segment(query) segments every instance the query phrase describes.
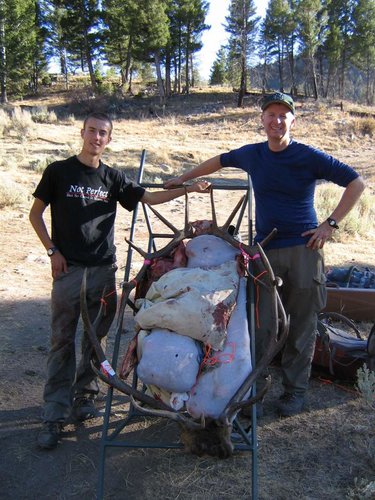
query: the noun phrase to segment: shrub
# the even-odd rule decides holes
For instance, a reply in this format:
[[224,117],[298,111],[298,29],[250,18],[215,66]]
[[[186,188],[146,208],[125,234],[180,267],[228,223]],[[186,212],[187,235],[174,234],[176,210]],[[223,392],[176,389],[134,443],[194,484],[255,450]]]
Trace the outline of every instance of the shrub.
[[371,407],[375,407],[375,372],[371,371],[366,365],[364,365],[358,369],[357,374],[357,387],[363,398],[367,404]]
[[30,168],[34,171],[38,173],[43,173],[48,164],[49,164],[55,160],[48,157],[40,159],[41,158],[39,158],[30,162]]
[[31,116],[31,113],[18,107],[13,110],[11,117],[11,127],[16,133],[18,139],[23,141],[27,138],[33,137],[35,133],[35,126]]
[[57,121],[57,117],[55,112],[53,111],[48,111],[48,108],[45,106],[40,106],[33,110],[31,116],[32,120],[37,123],[56,123]]
[[10,125],[10,119],[8,114],[4,111],[0,109],[0,137],[4,135],[8,130]]
[[[369,193],[364,193],[354,207],[340,224],[340,231],[333,234],[336,241],[340,241],[341,237],[346,234],[353,235],[365,236],[374,229],[375,213],[375,205],[373,195]],[[318,219],[322,221],[329,217],[336,207],[343,192],[339,186],[324,183],[317,186],[315,201],[316,210],[318,214]]]
[[372,137],[375,133],[375,119],[371,118],[363,118],[357,121],[357,127],[359,131],[362,135],[368,135]]
[[11,207],[27,202],[27,195],[24,189],[14,182],[10,181],[6,179],[2,179],[0,186],[0,209],[7,207]]

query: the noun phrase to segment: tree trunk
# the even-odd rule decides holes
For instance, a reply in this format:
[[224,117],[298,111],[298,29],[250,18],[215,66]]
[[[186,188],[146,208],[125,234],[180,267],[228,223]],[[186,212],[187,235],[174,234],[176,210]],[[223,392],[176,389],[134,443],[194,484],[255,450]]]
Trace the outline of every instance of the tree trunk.
[[244,55],[245,54],[242,54],[241,59],[241,79],[239,92],[237,104],[237,107],[242,107],[243,105],[243,101],[246,91],[246,81],[247,77],[246,66],[246,59]]
[[315,62],[314,58],[312,54],[310,54],[311,75],[312,77],[313,95],[315,100],[319,99],[318,98],[318,89],[316,73],[315,66]]
[[189,66],[190,46],[190,38],[191,34],[190,31],[190,26],[187,26],[186,46],[185,49],[185,90],[186,94],[189,94],[190,86],[189,70],[190,64]]
[[128,44],[126,57],[125,76],[125,82],[128,82],[129,78],[129,73],[131,65],[131,60],[132,42],[133,40],[132,35],[130,35]]
[[155,64],[157,76],[157,83],[159,91],[160,100],[162,105],[165,105],[166,98],[165,97],[165,89],[162,77],[161,68],[161,62],[160,57],[159,50],[156,50],[154,55],[155,59]]
[[4,1],[0,0],[0,79],[1,93],[0,102],[3,104],[8,102],[7,93],[7,81],[6,58],[5,35],[5,24],[4,15],[3,2]]
[[165,84],[166,96],[169,97],[171,96],[171,58],[169,50],[168,50],[166,54],[165,61]]

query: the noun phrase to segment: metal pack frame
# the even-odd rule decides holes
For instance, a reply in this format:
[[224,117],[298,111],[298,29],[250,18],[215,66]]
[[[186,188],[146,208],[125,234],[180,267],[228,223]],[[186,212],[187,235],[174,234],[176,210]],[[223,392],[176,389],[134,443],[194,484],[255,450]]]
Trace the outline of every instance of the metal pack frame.
[[[104,485],[106,462],[108,448],[139,448],[180,449],[184,446],[178,442],[147,442],[142,438],[138,441],[130,441],[126,439],[126,427],[137,417],[141,415],[130,403],[127,417],[113,426],[111,420],[111,414],[114,397],[113,387],[109,385],[107,394],[102,433],[100,444],[97,493],[97,500],[104,499]],[[258,500],[258,466],[257,447],[258,449],[256,408],[254,404],[251,409],[251,426],[248,433],[236,416],[232,427],[243,437],[243,442],[234,444],[234,450],[250,452],[252,456],[251,467],[251,500]],[[253,243],[252,213],[253,209],[251,199],[252,187],[249,175],[246,183],[234,184],[229,183],[221,184],[212,183],[212,188],[216,190],[236,190],[250,193],[247,200],[241,209],[236,224],[236,231],[238,232],[244,216],[247,211],[248,226],[247,237],[249,245]],[[254,310],[255,306],[253,280],[247,279],[247,313],[250,339],[252,366],[255,367],[255,329]],[[134,309],[134,305],[128,298],[128,301],[120,300],[120,304],[115,334],[111,365],[115,371],[117,366],[124,320],[125,307],[128,306]],[[148,212],[147,207],[143,206],[144,214],[149,235],[148,250],[156,249],[155,238],[171,238],[171,235],[154,233]],[[147,189],[159,188],[163,185],[143,182],[146,154],[143,149],[136,182]],[[124,283],[129,282],[133,256],[133,250],[129,245],[124,274]],[[133,212],[129,240],[133,241],[137,223],[138,207]],[[136,387],[138,380],[135,373],[132,384]],[[256,393],[255,383],[252,388],[252,395]]]

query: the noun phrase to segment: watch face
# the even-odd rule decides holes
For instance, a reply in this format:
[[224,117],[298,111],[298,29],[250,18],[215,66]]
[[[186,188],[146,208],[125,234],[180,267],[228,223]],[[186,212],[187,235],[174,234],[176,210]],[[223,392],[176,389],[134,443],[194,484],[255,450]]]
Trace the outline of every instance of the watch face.
[[334,228],[338,229],[338,226],[336,220],[332,219],[333,218],[328,218],[327,220],[330,226]]
[[55,250],[53,248],[49,248],[47,252],[48,256],[52,256],[54,254]]

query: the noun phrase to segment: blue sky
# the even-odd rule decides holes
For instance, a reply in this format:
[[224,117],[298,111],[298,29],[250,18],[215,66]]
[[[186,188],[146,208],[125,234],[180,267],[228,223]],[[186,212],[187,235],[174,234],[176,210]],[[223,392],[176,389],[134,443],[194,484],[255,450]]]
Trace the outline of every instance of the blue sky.
[[[196,55],[199,63],[199,71],[202,78],[206,80],[209,80],[210,71],[218,50],[227,40],[227,34],[222,26],[229,7],[230,0],[210,0],[210,6],[208,15],[206,19],[206,23],[211,26],[210,30],[205,31],[202,37],[203,47],[201,51]],[[254,0],[258,15],[264,17],[268,4],[268,0]]]

